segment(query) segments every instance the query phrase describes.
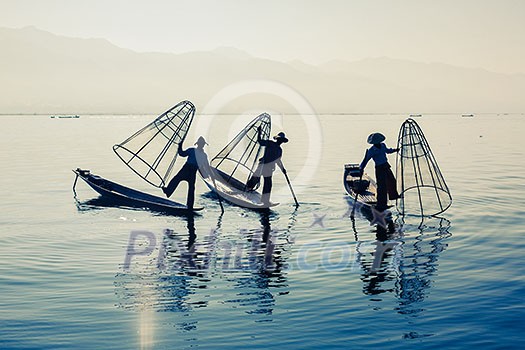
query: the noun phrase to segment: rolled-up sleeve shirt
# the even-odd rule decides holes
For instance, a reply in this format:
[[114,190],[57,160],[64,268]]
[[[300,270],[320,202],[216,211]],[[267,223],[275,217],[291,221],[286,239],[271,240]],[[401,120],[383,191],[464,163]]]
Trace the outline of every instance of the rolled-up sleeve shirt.
[[370,159],[374,160],[376,167],[387,163],[387,154],[396,152],[396,149],[389,148],[388,149],[384,143],[381,143],[381,147],[379,148],[374,145],[368,149],[363,160],[360,165],[360,169],[363,171]]

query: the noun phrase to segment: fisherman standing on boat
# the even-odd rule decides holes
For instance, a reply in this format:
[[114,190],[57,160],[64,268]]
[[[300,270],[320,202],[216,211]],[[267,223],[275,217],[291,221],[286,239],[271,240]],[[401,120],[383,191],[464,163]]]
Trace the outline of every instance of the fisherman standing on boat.
[[252,190],[259,184],[261,176],[264,177],[264,182],[261,200],[263,204],[268,205],[270,204],[270,195],[272,187],[272,177],[276,164],[282,170],[283,174],[286,174],[286,170],[281,160],[282,152],[281,144],[288,142],[284,132],[280,132],[272,138],[276,141],[268,140],[263,140],[261,134],[261,126],[258,129],[258,142],[260,145],[265,147],[263,157],[259,159],[259,163],[257,168],[252,176],[247,183],[246,187],[248,191]]
[[204,151],[204,145],[208,144],[201,135],[196,142],[197,147],[191,147],[183,151],[182,142],[178,145],[178,154],[182,157],[187,157],[187,161],[177,174],[172,178],[167,187],[162,187],[163,193],[169,198],[177,188],[181,181],[188,181],[187,207],[189,210],[193,209],[195,194],[195,190],[196,174],[199,169],[204,176],[209,173],[209,164],[207,155]]
[[375,173],[377,185],[377,203],[375,209],[382,212],[387,209],[388,198],[392,200],[400,198],[396,188],[396,179],[387,160],[387,154],[398,152],[398,148],[395,149],[389,148],[383,143],[385,136],[380,133],[374,133],[368,136],[367,142],[372,145],[366,152],[365,156],[360,165],[360,171],[362,175],[366,166],[370,159],[373,159],[375,163]]

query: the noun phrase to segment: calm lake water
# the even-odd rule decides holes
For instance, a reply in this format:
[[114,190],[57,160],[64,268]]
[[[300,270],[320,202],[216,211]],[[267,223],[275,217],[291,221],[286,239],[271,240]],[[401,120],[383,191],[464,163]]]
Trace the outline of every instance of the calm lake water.
[[[438,219],[396,218],[398,232],[386,241],[377,241],[375,229],[365,217],[357,215],[354,231],[348,215],[350,207],[341,182],[344,163],[361,161],[369,133],[381,130],[387,137],[387,145],[395,146],[400,125],[407,115],[324,115],[319,117],[273,116],[273,133],[284,130],[289,138],[283,158],[301,206],[296,210],[282,174],[276,173],[273,199],[282,203],[267,216],[226,204],[224,215],[199,178],[196,202],[206,209],[193,219],[141,210],[108,206],[81,180],[73,193],[74,169],[80,167],[125,185],[159,195],[163,193],[135,176],[114,154],[111,147],[154,119],[150,116],[83,116],[78,119],[53,119],[48,116],[0,116],[0,159],[2,164],[0,218],[0,349],[187,349],[346,348],[433,349],[437,348],[484,349],[521,348],[525,326],[525,266],[524,261],[525,171],[521,141],[525,127],[524,115],[477,115],[473,118],[462,118],[458,115],[425,115],[417,120],[428,139],[453,196],[453,206]],[[197,115],[189,141],[203,133],[210,144],[207,154],[214,155],[251,116],[244,117]],[[172,198],[185,202],[184,184]]]

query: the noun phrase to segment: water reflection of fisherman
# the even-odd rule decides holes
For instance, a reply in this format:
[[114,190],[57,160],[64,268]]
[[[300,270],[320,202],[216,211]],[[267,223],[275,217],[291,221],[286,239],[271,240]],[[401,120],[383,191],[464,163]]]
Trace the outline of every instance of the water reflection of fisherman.
[[262,241],[266,243],[270,237],[271,231],[272,231],[270,219],[270,213],[265,211],[260,213],[261,217],[260,216],[260,220],[263,230]]
[[386,289],[380,285],[385,282],[395,280],[395,266],[390,266],[385,260],[390,257],[394,258],[395,253],[391,252],[401,245],[401,242],[392,240],[388,240],[387,229],[381,225],[377,225],[376,238],[376,241],[369,246],[374,247],[371,255],[359,252],[359,247],[361,242],[357,245],[359,260],[363,271],[361,277],[362,281],[364,282],[363,291],[366,295],[377,295],[386,292],[392,292],[394,289]]
[[[184,244],[177,233],[170,229],[166,229],[164,239],[162,250],[166,255],[162,259],[166,258],[168,260],[167,264],[168,268],[176,272],[182,272],[189,276],[197,276],[201,274],[200,270],[207,268],[205,260],[206,256],[198,252],[199,244],[196,243],[197,238],[194,215],[186,215],[183,218],[186,223],[188,234],[188,242]],[[162,266],[164,266],[164,259],[162,262]]]
[[181,181],[187,181],[188,183],[187,205],[188,209],[193,209],[195,194],[196,171],[199,170],[204,174],[209,174],[209,164],[207,155],[204,151],[204,145],[208,145],[203,136],[200,136],[196,142],[197,147],[191,147],[183,151],[182,142],[178,145],[178,154],[182,157],[187,157],[187,161],[177,174],[172,178],[167,187],[161,187],[167,197],[170,197],[179,185]]
[[375,172],[377,187],[377,199],[376,210],[383,211],[387,209],[388,198],[392,200],[400,198],[396,188],[396,180],[387,159],[387,154],[398,152],[398,148],[395,149],[389,148],[383,143],[385,136],[380,133],[374,133],[368,136],[367,142],[372,145],[366,152],[365,156],[360,165],[361,175],[370,159],[373,159],[375,163]]
[[261,222],[263,229],[262,242],[266,244],[264,256],[264,270],[272,270],[276,268],[273,265],[273,257],[275,249],[276,244],[275,243],[275,238],[272,237],[272,230],[270,220],[270,216],[269,212],[262,212],[261,215]]
[[198,264],[195,260],[197,257],[197,248],[195,243],[197,237],[195,227],[194,217],[195,216],[191,215],[186,216],[188,233],[188,238],[187,249],[185,252],[183,251],[180,252],[181,256],[181,260],[185,260],[189,269],[191,269],[186,273],[190,276],[195,276],[198,274],[194,270],[199,268]]
[[263,204],[270,205],[270,195],[272,187],[272,176],[277,164],[284,174],[286,174],[286,170],[281,162],[282,152],[281,144],[288,142],[284,132],[280,132],[272,138],[276,141],[262,139],[262,133],[260,125],[257,131],[257,140],[260,145],[265,147],[263,156],[259,159],[259,163],[254,173],[248,181],[246,185],[247,190],[252,190],[259,184],[261,176],[264,177],[264,182],[261,200]]
[[187,222],[188,236],[188,244],[187,242],[188,251],[193,250],[194,250],[195,242],[197,237],[196,233],[194,217],[193,215],[187,215],[186,218]]
[[[394,293],[398,300],[399,306],[396,310],[400,313],[414,316],[425,309],[420,303],[426,299],[426,295],[434,283],[432,276],[436,274],[439,265],[438,261],[440,254],[449,246],[443,241],[451,235],[448,231],[450,227],[450,222],[442,218],[437,218],[439,227],[430,222],[423,226],[418,227],[419,234],[407,236],[408,231],[404,231],[403,235],[398,239],[389,239],[383,240],[380,230],[385,229],[378,225],[377,235],[373,255],[358,252],[359,262],[362,268],[361,278],[364,283],[363,292],[368,295],[375,295],[387,292]],[[387,257],[392,257],[392,263],[384,264]],[[356,246],[359,250],[360,241]],[[410,226],[404,228],[409,230]]]

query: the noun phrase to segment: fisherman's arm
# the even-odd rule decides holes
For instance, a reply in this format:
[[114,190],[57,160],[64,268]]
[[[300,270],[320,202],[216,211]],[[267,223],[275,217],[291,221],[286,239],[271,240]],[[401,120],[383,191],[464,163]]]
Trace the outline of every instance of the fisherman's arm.
[[386,148],[386,152],[387,154],[399,152],[399,148]]
[[178,144],[178,154],[183,157],[187,157],[188,155],[188,150],[183,150],[182,146],[182,142]]
[[268,144],[268,140],[266,140],[262,139],[262,131],[261,126],[258,126],[257,131],[257,142],[262,146],[266,146]]
[[371,158],[371,156],[369,151],[368,149],[365,153],[365,155],[359,167],[359,168],[362,175],[367,164]]

